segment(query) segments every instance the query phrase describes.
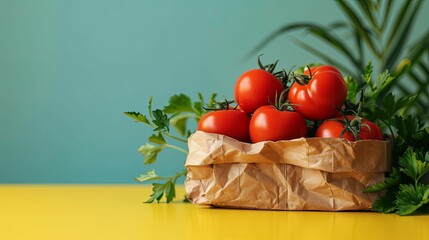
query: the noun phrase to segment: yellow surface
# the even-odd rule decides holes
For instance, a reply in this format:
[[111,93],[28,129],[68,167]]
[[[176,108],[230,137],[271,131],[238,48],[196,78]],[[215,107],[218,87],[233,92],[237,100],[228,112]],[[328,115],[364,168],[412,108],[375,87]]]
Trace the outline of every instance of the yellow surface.
[[184,193],[183,187],[177,187],[178,200],[171,204],[144,204],[151,191],[150,186],[136,185],[0,185],[0,240],[27,239],[98,239],[102,240],[111,239],[196,239],[200,240],[251,239],[359,239],[367,240],[374,239],[400,239],[409,240],[429,239],[429,215],[405,217],[368,212],[305,212],[219,209],[180,202]]

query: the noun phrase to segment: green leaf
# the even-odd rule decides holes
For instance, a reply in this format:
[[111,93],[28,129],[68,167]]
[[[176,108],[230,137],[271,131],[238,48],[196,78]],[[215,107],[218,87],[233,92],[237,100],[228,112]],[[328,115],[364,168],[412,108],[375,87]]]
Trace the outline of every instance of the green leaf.
[[325,41],[325,42],[333,47],[346,56],[347,56],[350,61],[357,67],[359,67],[359,64],[355,57],[352,53],[351,49],[347,47],[347,46],[342,40],[342,38],[340,38],[333,34],[332,35],[330,30],[324,27],[315,25],[314,26],[307,28],[307,30],[320,39]]
[[421,118],[409,115],[405,117],[400,116],[396,116],[395,121],[396,122],[395,127],[396,127],[398,131],[398,135],[403,136],[410,137],[416,134],[422,128],[424,124]]
[[372,210],[375,211],[386,213],[390,213],[395,211],[396,209],[395,198],[396,200],[396,192],[391,190],[388,190],[385,195],[375,201],[374,202],[372,206]]
[[[328,44],[335,49],[336,49],[342,54],[350,61],[352,65],[359,67],[359,61],[353,55],[352,49],[348,48],[342,39],[330,33],[330,29],[320,25],[312,23],[304,22],[299,22],[297,23],[289,24],[282,27],[277,30],[271,34],[259,44],[252,50],[250,52],[247,57],[256,53],[262,48],[269,43],[275,38],[283,34],[285,34],[295,30],[305,30],[309,32],[316,37]],[[323,58],[329,58],[327,54],[323,54]],[[306,48],[311,47],[307,44]],[[332,57],[331,60],[336,62]],[[299,43],[305,44],[303,41]],[[312,51],[316,51],[316,49],[312,49]],[[338,67],[341,65],[334,65]],[[345,71],[343,67],[343,71]]]
[[152,106],[153,98],[152,95],[149,99],[148,104],[148,110],[147,108],[149,115],[150,119],[153,120],[152,111]]
[[382,23],[380,29],[385,29],[386,25],[389,21],[389,17],[391,12],[394,12],[390,10],[392,6],[394,1],[392,1],[388,0],[390,1],[385,1],[387,5],[386,6],[384,9],[384,14],[381,16],[384,16],[384,20],[383,18]]
[[410,5],[412,1],[410,0],[406,0],[408,1],[403,1],[403,4],[401,8],[398,13],[397,13],[395,18],[396,20],[391,31],[390,37],[388,38],[387,43],[385,47],[385,50],[389,49],[391,44],[398,36],[398,31],[401,25],[403,24],[405,15],[406,15],[408,10],[410,9],[409,6]]
[[353,72],[349,69],[343,64],[331,55],[330,54],[326,54],[321,51],[318,49],[303,41],[297,40],[295,40],[295,43],[301,47],[314,55],[318,57],[327,63],[328,63],[339,68],[340,69],[342,69],[343,73],[347,74],[348,75],[353,75]]
[[429,202],[429,185],[426,185],[419,183],[415,185],[411,184],[400,184],[400,190],[396,197],[397,212],[396,213],[400,215],[408,215],[413,213],[421,207]]
[[188,96],[184,94],[180,94],[178,95],[174,95],[169,99],[169,103],[168,105],[164,107],[163,111],[168,114],[174,114],[180,112],[194,112],[194,110],[192,106],[192,102],[189,96]]
[[399,162],[400,166],[401,166],[400,171],[405,173],[406,175],[410,177],[415,181],[417,182],[422,176],[429,172],[429,162],[424,161],[423,156],[422,154],[418,154],[414,152],[411,148],[408,148],[404,154],[404,155],[399,158]]
[[174,117],[173,117],[170,122],[173,127],[175,127],[175,128],[181,136],[186,136],[188,130],[187,126],[187,122],[190,117],[189,115],[179,115]]
[[[386,48],[384,52],[389,51],[385,59],[384,63],[383,68],[389,69],[389,67],[394,66],[398,62],[397,60],[401,53],[407,40],[410,36],[409,32],[411,31],[414,22],[416,18],[415,17],[417,12],[420,8],[422,1],[415,1],[417,2],[413,8],[408,9],[407,15],[408,19],[405,19],[400,22],[402,25],[400,30],[396,32],[391,33],[394,34],[394,38],[395,42],[390,49]],[[388,42],[388,46],[390,46],[390,42]]]
[[167,180],[163,183],[153,183],[152,193],[150,197],[146,202],[147,203],[151,203],[155,201],[160,202],[160,201],[164,195],[167,203],[168,203],[172,201],[176,196],[175,185],[176,181],[181,177],[186,176],[188,170],[184,169],[183,170],[170,177],[167,178],[161,177],[156,174],[154,170],[150,171],[146,174],[142,174],[139,178],[136,178],[136,180],[141,182],[151,180]]
[[163,136],[159,131],[158,134],[159,135],[153,134],[147,139],[150,141],[150,142],[161,145],[166,144],[166,142]]
[[357,101],[357,96],[359,91],[358,90],[358,83],[350,76],[346,76],[344,79],[346,83],[347,87],[347,100],[348,100],[355,104]]
[[366,188],[364,191],[366,193],[377,192],[386,189],[398,186],[401,183],[402,179],[400,173],[400,171],[396,168],[392,168],[392,171],[389,176],[385,178],[384,182],[377,183],[371,186]]
[[166,185],[164,192],[165,194],[167,204],[168,203],[172,201],[176,196],[175,191],[175,184],[170,180],[165,183]]
[[372,90],[373,88],[372,82],[373,66],[371,62],[368,62],[367,66],[365,67],[364,74],[363,76],[365,81],[367,84],[367,85],[371,87]]
[[424,122],[422,116],[416,117],[409,115],[405,117],[399,116],[395,116],[394,119],[393,124],[397,131],[394,148],[393,148],[395,155],[398,159],[400,155],[403,155],[409,146],[412,146],[417,153],[424,153],[429,151],[429,135],[427,131],[424,127]]
[[359,3],[360,8],[365,15],[370,21],[372,25],[372,27],[376,30],[377,34],[379,34],[381,29],[380,29],[379,25],[376,21],[374,10],[376,11],[378,9],[375,9],[372,5],[371,7],[372,3],[371,1],[357,1],[358,5]]
[[155,200],[157,200],[158,204],[164,194],[165,186],[165,184],[153,183],[152,186],[153,186],[152,191],[152,193],[150,197],[145,203],[151,203]]
[[411,49],[410,50],[410,54],[408,58],[410,60],[411,60],[412,65],[418,62],[422,59],[421,56],[422,55],[426,52],[427,53],[429,49],[429,31],[425,33],[420,38],[411,44],[410,45],[414,47]]
[[406,107],[410,105],[416,100],[418,95],[416,94],[414,95],[412,95],[404,96],[398,99],[395,106],[395,113],[398,112],[402,115],[403,114]]
[[152,193],[150,197],[146,202],[147,203],[151,203],[155,201],[156,199],[158,204],[164,195],[167,203],[171,202],[175,197],[175,185],[170,179],[163,184],[157,183],[153,183]]
[[165,179],[159,176],[155,173],[155,170],[152,170],[146,173],[147,174],[142,174],[138,177],[135,178],[135,180],[139,182],[143,182],[153,180],[160,180]]
[[215,93],[211,95],[209,99],[208,104],[207,104],[209,108],[211,108],[216,104],[216,100],[217,94],[215,94]]
[[367,44],[372,52],[377,56],[380,56],[381,53],[376,49],[375,44],[371,36],[372,33],[370,29],[367,29],[364,25],[365,21],[363,19],[359,18],[359,15],[346,3],[347,2],[342,0],[340,1],[336,1],[340,7],[349,19],[353,24],[356,29],[359,33],[360,35]]
[[154,110],[152,112],[154,118],[153,122],[157,127],[153,130],[156,131],[169,131],[169,123],[170,119],[168,117],[162,110],[158,109]]
[[138,122],[142,122],[147,124],[150,125],[150,123],[145,115],[142,114],[138,112],[134,112],[135,111],[131,112],[124,112],[125,115],[132,118],[136,121]]
[[164,147],[162,146],[157,146],[147,143],[138,148],[138,152],[140,152],[144,157],[144,164],[150,164],[154,163],[157,159],[157,156],[159,152],[161,152]]
[[395,78],[391,76],[388,70],[386,70],[380,74],[378,74],[375,80],[375,85],[378,92],[381,92],[388,88],[394,79]]
[[206,114],[206,110],[202,107],[204,107],[204,102],[194,102],[194,109],[195,117],[196,119],[200,119],[205,112]]
[[395,96],[391,92],[385,96],[383,101],[382,104],[382,111],[384,112],[385,116],[382,117],[385,119],[390,119],[392,115],[393,116],[396,111],[396,107]]

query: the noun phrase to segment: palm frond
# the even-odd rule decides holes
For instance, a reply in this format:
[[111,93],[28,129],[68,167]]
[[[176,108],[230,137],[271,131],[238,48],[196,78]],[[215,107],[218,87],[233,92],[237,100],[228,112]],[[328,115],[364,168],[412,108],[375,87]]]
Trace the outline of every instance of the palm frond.
[[288,33],[295,30],[304,30],[308,32],[312,35],[316,37],[337,50],[348,59],[351,63],[355,65],[355,67],[359,67],[359,61],[357,57],[353,55],[352,51],[342,39],[338,37],[331,33],[331,29],[314,23],[299,22],[299,23],[290,24],[282,27],[268,36],[259,44],[255,48],[249,52],[248,57],[249,57],[255,54],[262,48],[268,44],[274,39],[280,35]]
[[398,35],[398,30],[401,26],[404,21],[404,18],[407,13],[407,12],[409,9],[409,5],[411,4],[412,0],[408,0],[403,3],[403,4],[400,11],[398,15],[397,13],[395,18],[396,20],[390,32],[389,37],[385,46],[384,47],[384,51],[386,51],[391,48],[390,47],[394,39],[396,39]]
[[428,55],[429,57],[429,28],[428,31],[421,37],[416,41],[411,44],[412,48],[408,57],[411,61],[411,65],[412,65],[421,58],[424,53],[426,52]]
[[394,39],[395,41],[391,48],[385,50],[388,50],[388,53],[383,63],[382,67],[386,69],[392,70],[399,57],[401,53],[404,49],[404,47],[410,35],[409,33],[415,20],[415,16],[417,12],[420,8],[420,3],[421,5],[422,1],[418,1],[416,5],[414,7],[409,13],[408,11],[408,18],[405,19],[401,28],[401,31],[396,33],[397,34],[395,38]]
[[362,24],[365,22],[365,21],[359,17],[357,13],[343,0],[336,1],[340,7],[344,12],[348,18],[353,24],[356,29],[359,33],[360,35],[367,44],[369,48],[373,53],[375,56],[379,57],[382,55],[376,47],[374,41],[371,36],[372,34],[373,36],[373,31]]
[[373,3],[370,1],[357,1],[358,5],[362,11],[369,20],[371,24],[371,25],[375,30],[377,35],[380,35],[381,31],[381,29],[376,19],[375,14],[373,11],[374,10]]
[[393,4],[393,1],[385,1],[387,5],[386,6],[384,9],[383,15],[381,16],[385,16],[384,17],[382,21],[380,29],[385,29],[386,26],[388,22],[390,16],[392,4]]
[[304,49],[323,60],[327,63],[337,67],[342,70],[344,74],[349,75],[355,77],[356,75],[356,73],[355,73],[343,64],[326,54],[308,44],[304,42],[299,40],[295,40],[295,43]]

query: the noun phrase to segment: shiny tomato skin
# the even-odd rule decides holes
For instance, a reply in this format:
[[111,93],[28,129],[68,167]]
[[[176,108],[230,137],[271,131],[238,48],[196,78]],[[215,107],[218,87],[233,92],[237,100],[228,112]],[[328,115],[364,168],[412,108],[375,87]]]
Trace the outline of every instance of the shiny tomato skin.
[[335,72],[341,75],[342,75],[338,69],[332,66],[328,65],[324,65],[320,66],[310,67],[310,69],[307,69],[307,67],[304,71],[304,74],[310,76],[310,73],[312,76],[314,72],[319,71],[330,71]]
[[[307,119],[316,121],[323,120],[335,117],[338,113],[343,104],[346,99],[347,93],[347,86],[340,72],[335,68],[331,66],[320,66],[311,68],[312,77],[307,84],[301,84],[296,81],[293,83],[289,91],[288,98],[290,102],[294,107],[296,111],[300,113]],[[304,74],[310,74],[310,71],[306,70]]]
[[[339,138],[342,132],[345,127],[343,123],[338,122],[337,120],[341,120],[345,118],[341,117],[341,118],[327,120],[322,123],[317,130],[314,137],[331,138]],[[362,125],[358,134],[359,139],[362,140],[366,139],[383,140],[383,135],[381,129],[374,123],[366,119],[362,119]],[[351,141],[356,141],[356,139],[351,132],[348,131],[344,133],[342,137]],[[351,121],[355,116],[346,116]]]
[[363,122],[363,124],[365,124],[369,126],[369,130],[368,128],[364,126],[365,130],[370,132],[370,139],[383,140],[384,140],[384,137],[382,132],[379,126],[372,122],[366,119],[364,119]]
[[307,127],[305,119],[297,112],[285,111],[281,111],[277,110],[274,106],[269,105],[267,106],[263,106],[257,109],[252,116],[249,127],[250,131],[250,136],[252,143],[264,141],[271,141],[288,140],[307,136]]
[[222,134],[243,142],[250,142],[249,129],[249,123],[250,121],[248,115],[244,111],[238,110],[217,110],[215,111],[209,112],[202,116],[198,123],[197,130],[206,132],[211,133]]
[[246,72],[241,75],[237,80],[235,84],[234,90],[234,94],[235,100],[239,107],[239,108],[248,113],[252,113],[258,108],[265,105],[268,105],[274,102],[276,94],[280,95],[280,94],[284,89],[282,82],[278,79],[272,74],[264,70],[260,69],[254,69]]
[[[331,120],[327,120],[320,125],[317,130],[315,134],[315,137],[326,138],[339,138],[341,134],[345,127],[343,124],[333,119]],[[342,138],[347,139],[350,141],[355,141],[353,134],[347,131],[343,134]]]

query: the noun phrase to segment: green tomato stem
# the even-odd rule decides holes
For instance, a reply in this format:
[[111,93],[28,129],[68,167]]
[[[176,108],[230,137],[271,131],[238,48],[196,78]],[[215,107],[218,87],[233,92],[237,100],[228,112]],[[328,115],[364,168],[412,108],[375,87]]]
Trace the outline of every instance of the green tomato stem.
[[388,121],[384,120],[381,121],[388,127],[388,128],[391,135],[393,139],[393,143],[394,142],[396,141],[396,137],[395,136],[392,128]]

